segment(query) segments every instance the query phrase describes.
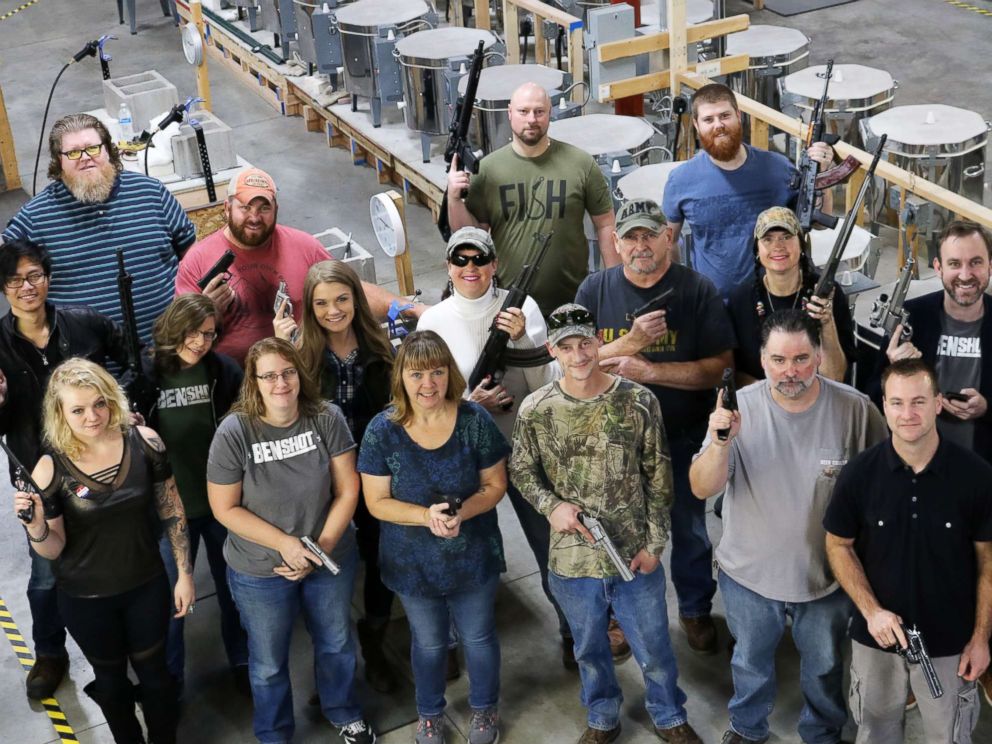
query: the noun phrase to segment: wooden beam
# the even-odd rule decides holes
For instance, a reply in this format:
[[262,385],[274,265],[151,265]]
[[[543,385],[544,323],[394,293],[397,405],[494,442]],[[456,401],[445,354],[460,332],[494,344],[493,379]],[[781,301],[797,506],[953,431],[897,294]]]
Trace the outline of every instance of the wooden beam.
[[7,190],[13,190],[21,187],[15,148],[8,117],[3,97],[2,87],[0,87],[0,168],[2,166],[3,182],[0,186],[0,192]]
[[669,83],[668,87],[673,97],[679,94],[679,75],[688,69],[686,18],[686,0],[667,0],[667,20],[669,27]]
[[400,296],[414,295],[415,289],[410,252],[409,232],[405,212],[405,206],[403,196],[394,190],[385,192],[399,212],[404,228],[405,247],[402,253],[394,257],[394,263]]
[[[609,83],[601,84],[598,92],[598,101],[603,102],[659,90],[669,87],[671,75],[671,70],[664,70]],[[746,53],[695,64],[688,66],[688,72],[694,72],[702,66],[709,74],[719,76],[748,69],[750,58]]]
[[534,50],[534,57],[536,64],[545,65],[547,61],[547,48],[543,34],[543,18],[539,15],[535,15],[533,20]]
[[448,0],[449,6],[452,10],[451,17],[453,26],[461,27],[465,27],[464,13],[462,0]]
[[520,64],[520,58],[519,22],[518,9],[515,0],[503,0],[504,28],[504,34],[507,51],[507,64]]
[[476,28],[486,30],[491,30],[490,6],[488,0],[475,0],[474,4],[475,12],[475,24]]
[[[667,30],[658,33],[606,43],[598,46],[598,60],[602,63],[669,49],[670,35]],[[687,27],[686,35],[687,43],[693,43],[731,33],[746,30],[749,26],[749,17],[745,15],[738,15]]]
[[[506,5],[511,4],[517,9],[524,10],[548,19],[570,31],[576,23],[582,27],[582,20],[545,3],[540,0],[504,0],[504,29],[510,29],[515,28],[506,22]],[[512,36],[512,33],[506,33],[507,36]]]
[[[569,33],[568,50],[569,68],[573,82],[585,81],[583,48],[584,44],[582,25],[572,28]],[[576,86],[572,91],[571,97],[573,102],[582,102],[586,95],[586,86]]]

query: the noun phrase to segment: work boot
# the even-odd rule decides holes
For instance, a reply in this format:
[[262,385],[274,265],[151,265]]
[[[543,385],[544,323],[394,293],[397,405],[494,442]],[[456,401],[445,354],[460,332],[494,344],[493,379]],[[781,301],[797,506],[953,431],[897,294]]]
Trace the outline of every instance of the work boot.
[[707,614],[691,618],[680,616],[679,621],[680,625],[686,634],[688,643],[692,650],[703,655],[712,655],[717,653],[718,649],[717,631],[711,616]]
[[728,729],[724,734],[720,744],[762,744],[768,740],[768,736],[757,740],[745,737],[730,729]]
[[365,665],[365,678],[371,688],[381,693],[390,693],[396,690],[398,685],[395,673],[385,656],[383,648],[384,639],[388,626],[388,622],[374,627],[365,620],[358,620],[357,625],[358,636]]
[[588,727],[576,744],[608,744],[616,740],[619,736],[621,732],[621,725],[618,723],[615,727],[609,730],[601,730]]
[[64,652],[61,656],[38,656],[27,677],[26,684],[26,691],[27,697],[33,700],[41,700],[52,697],[55,691],[67,673],[69,666],[69,656]]
[[624,633],[618,622],[615,618],[611,618],[608,627],[608,634],[611,653],[613,661],[616,665],[625,661],[633,654],[631,648],[625,637]]
[[688,723],[684,723],[677,726],[665,729],[655,727],[656,734],[661,740],[670,744],[702,744],[702,740]]

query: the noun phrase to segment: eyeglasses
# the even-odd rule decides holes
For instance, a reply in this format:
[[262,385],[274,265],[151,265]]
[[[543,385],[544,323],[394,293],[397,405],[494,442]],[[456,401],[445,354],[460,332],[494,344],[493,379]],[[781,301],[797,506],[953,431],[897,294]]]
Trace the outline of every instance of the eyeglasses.
[[187,332],[185,338],[189,341],[194,340],[199,337],[202,337],[203,341],[209,343],[215,340],[218,335],[216,331],[207,331],[194,330]]
[[792,233],[784,232],[778,233],[769,233],[759,239],[760,243],[765,246],[778,245],[787,245],[796,235]]
[[71,161],[79,160],[82,156],[84,152],[91,158],[97,157],[103,149],[103,143],[98,143],[98,144],[87,146],[83,148],[77,148],[67,151],[62,151],[59,153]]
[[290,367],[280,372],[270,372],[260,375],[256,375],[256,378],[270,384],[274,384],[280,378],[287,382],[294,380],[298,377],[298,369]]
[[35,287],[37,287],[48,279],[45,273],[39,271],[35,271],[23,276],[16,275],[7,277],[4,281],[5,287],[9,289],[20,289],[26,282]]
[[590,311],[583,309],[573,309],[567,311],[552,313],[548,319],[548,329],[554,331],[568,326],[581,325],[595,325],[595,319]]
[[490,255],[480,253],[475,255],[453,254],[449,259],[450,263],[458,267],[465,267],[470,262],[477,267],[485,266],[491,263],[493,259]]

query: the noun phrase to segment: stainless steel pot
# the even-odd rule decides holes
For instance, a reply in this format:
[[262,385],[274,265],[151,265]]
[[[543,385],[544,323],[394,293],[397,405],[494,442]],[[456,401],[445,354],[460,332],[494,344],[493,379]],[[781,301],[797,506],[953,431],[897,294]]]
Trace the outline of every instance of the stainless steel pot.
[[726,55],[747,54],[750,59],[749,69],[729,75],[729,84],[735,91],[776,109],[780,109],[777,79],[806,68],[808,64],[810,39],[799,30],[784,27],[761,25],[752,25],[746,30],[726,35]]

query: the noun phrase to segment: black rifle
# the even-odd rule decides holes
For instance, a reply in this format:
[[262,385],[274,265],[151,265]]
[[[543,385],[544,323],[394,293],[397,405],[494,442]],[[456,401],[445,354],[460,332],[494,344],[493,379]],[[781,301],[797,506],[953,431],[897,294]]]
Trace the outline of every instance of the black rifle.
[[833,59],[827,61],[823,94],[813,107],[807,133],[806,146],[801,155],[798,170],[798,193],[796,212],[803,231],[807,232],[815,222],[829,228],[835,227],[837,219],[816,210],[816,182],[820,164],[809,155],[808,148],[813,142],[824,142],[830,146],[840,140],[837,135],[825,132],[825,114],[824,109],[827,101],[829,85],[832,74]]
[[891,336],[898,325],[902,325],[900,337],[900,343],[908,341],[912,338],[913,329],[909,321],[909,313],[905,310],[904,305],[915,267],[915,260],[908,256],[891,297],[883,293],[874,302],[869,318],[869,325],[874,328],[882,327],[886,334]]
[[[729,367],[724,369],[723,375],[718,393],[718,403],[725,409],[732,412],[739,410],[738,406],[734,376],[734,369]],[[730,433],[730,427],[717,430],[717,436],[720,441],[726,441]]]
[[130,402],[132,410],[146,418],[157,401],[158,391],[145,374],[142,366],[141,353],[141,345],[138,334],[132,291],[132,276],[127,273],[124,260],[123,249],[118,248],[116,252],[118,267],[118,275],[117,279],[121,310],[123,330],[127,356],[127,369],[122,379],[122,384]]
[[[529,350],[524,354],[509,355],[507,347],[511,338],[507,332],[498,327],[494,318],[486,343],[469,379],[469,390],[474,390],[487,377],[491,378],[486,390],[500,384],[504,376],[507,366],[511,366],[511,357],[516,361],[512,366],[539,366],[552,361],[545,348]],[[500,312],[513,308],[521,308],[548,249],[553,235],[553,231],[543,236],[542,241],[533,260],[524,266],[518,279],[509,290]],[[512,403],[503,406],[508,409]]]
[[[36,493],[44,500],[43,492],[33,480],[30,473],[19,460],[4,440],[0,437],[0,444],[14,470],[14,484],[17,489],[29,493]],[[33,501],[30,506],[17,512],[17,516],[26,524],[30,523],[34,518],[34,506]]]
[[[218,261],[209,269],[197,283],[197,285],[201,291],[205,290],[207,286],[217,275],[222,274],[227,275],[230,267],[236,259],[235,253],[228,248]],[[230,277],[225,276],[225,282]]]
[[908,644],[905,649],[897,647],[897,652],[910,664],[919,664],[927,683],[932,699],[940,698],[943,694],[942,686],[938,676],[933,666],[920,632],[914,626],[912,629],[902,626]]
[[838,232],[828,260],[821,276],[812,293],[822,299],[829,299],[834,289],[834,279],[845,248],[853,232],[859,214],[887,139],[887,135],[882,134],[880,138],[871,163],[854,202],[845,219],[843,226]]

